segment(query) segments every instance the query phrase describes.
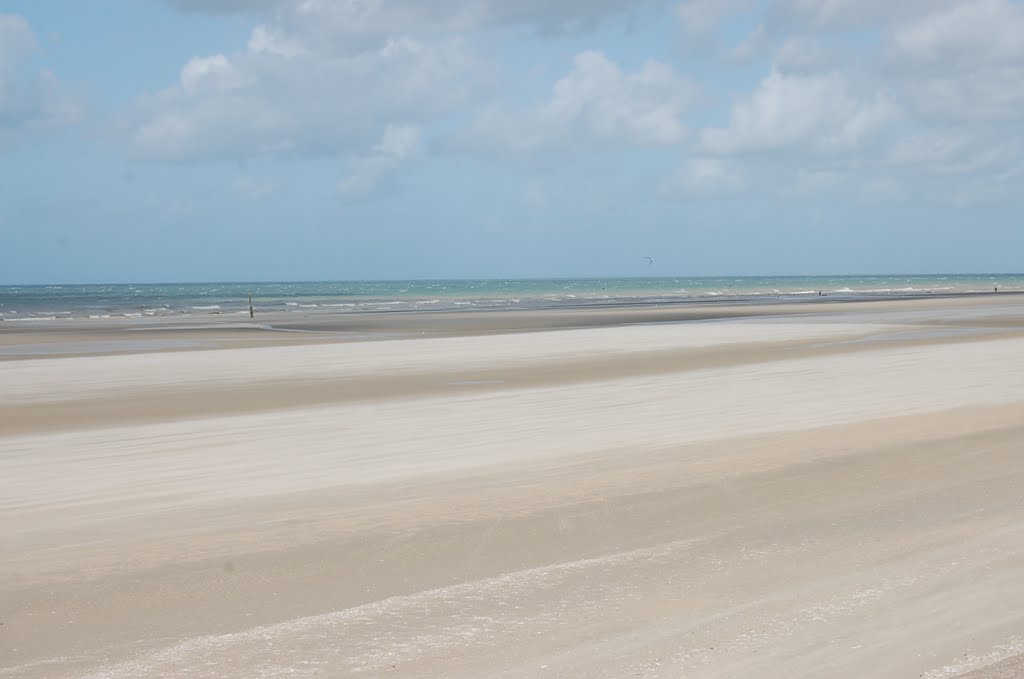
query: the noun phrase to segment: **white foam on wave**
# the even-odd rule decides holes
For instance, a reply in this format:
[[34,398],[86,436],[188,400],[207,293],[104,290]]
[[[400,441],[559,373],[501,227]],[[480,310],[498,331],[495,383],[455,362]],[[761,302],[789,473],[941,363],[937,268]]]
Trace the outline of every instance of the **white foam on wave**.
[[208,305],[206,306],[192,306],[189,308],[196,310],[217,310],[221,309],[221,305]]

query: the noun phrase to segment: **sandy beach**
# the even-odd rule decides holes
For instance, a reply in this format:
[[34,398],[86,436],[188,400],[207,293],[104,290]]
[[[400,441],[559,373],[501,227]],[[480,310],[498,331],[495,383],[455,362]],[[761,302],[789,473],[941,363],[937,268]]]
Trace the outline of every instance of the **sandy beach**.
[[0,326],[0,677],[127,679],[150,677],[566,677],[1018,677],[1024,637],[1024,297],[1003,294],[884,302],[691,306],[458,313],[365,314],[186,320],[23,323]]

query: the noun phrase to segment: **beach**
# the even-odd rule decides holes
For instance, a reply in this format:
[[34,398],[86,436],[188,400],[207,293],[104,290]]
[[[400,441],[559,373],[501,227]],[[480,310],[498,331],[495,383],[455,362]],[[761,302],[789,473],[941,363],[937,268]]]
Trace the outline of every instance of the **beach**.
[[1011,677],[1024,643],[1024,346],[1024,296],[1003,293],[865,302],[686,304],[431,313],[303,314],[6,323],[0,331],[0,677],[719,677]]

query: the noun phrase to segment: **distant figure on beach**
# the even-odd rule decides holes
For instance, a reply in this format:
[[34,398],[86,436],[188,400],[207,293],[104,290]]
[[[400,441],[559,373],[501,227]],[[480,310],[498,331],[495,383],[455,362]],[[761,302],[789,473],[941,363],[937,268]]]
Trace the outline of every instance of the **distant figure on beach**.
[[994,292],[998,292],[998,285],[997,285],[995,286],[994,287]]

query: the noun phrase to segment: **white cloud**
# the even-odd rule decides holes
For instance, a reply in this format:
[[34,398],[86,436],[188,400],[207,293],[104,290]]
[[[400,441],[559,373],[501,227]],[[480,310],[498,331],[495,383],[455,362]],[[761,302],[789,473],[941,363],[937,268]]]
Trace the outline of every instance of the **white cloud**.
[[266,10],[287,4],[282,0],[169,0],[169,3],[183,10],[188,11],[216,13],[224,13],[254,10]]
[[668,4],[666,0],[545,0],[434,0],[430,3],[418,0],[168,0],[182,10],[217,13],[237,11],[271,11],[290,26],[305,25],[306,29],[317,27],[322,34],[351,40],[410,33],[433,33],[445,31],[463,31],[492,27],[524,25],[546,33],[589,30],[610,17],[627,17]]
[[970,145],[970,139],[962,133],[933,133],[917,134],[901,139],[887,152],[887,158],[891,164],[899,166],[919,166],[932,167],[947,163],[956,158],[960,157]]
[[267,153],[342,154],[363,148],[393,120],[426,121],[437,117],[468,101],[482,82],[480,62],[459,42],[427,44],[410,39],[395,39],[375,48],[347,56],[308,50],[293,36],[281,36],[262,26],[255,30],[245,53],[192,58],[182,69],[180,83],[139,102],[132,121],[132,139],[136,153],[145,157],[170,160],[244,158]]
[[20,15],[0,14],[0,131],[10,133],[17,131],[58,126],[79,120],[82,112],[82,105],[77,99],[67,93],[57,77],[48,70],[30,71],[27,60],[36,48],[36,39],[27,21]]
[[751,31],[745,39],[731,49],[731,58],[737,61],[748,61],[769,51],[772,45],[772,40],[763,25],[759,24],[756,28]]
[[983,135],[976,131],[952,129],[923,132],[899,140],[887,154],[887,162],[894,167],[918,168],[930,173],[949,174],[964,174],[990,170],[1005,170],[1013,165],[1020,156],[1020,142],[1015,139],[993,139],[991,134]]
[[787,39],[775,53],[773,63],[776,69],[784,73],[801,73],[806,74],[817,73],[834,68],[840,60],[838,50],[823,41],[813,37],[805,36],[800,36]]
[[756,0],[687,0],[677,7],[677,14],[681,27],[689,40],[701,42],[711,37],[725,20],[734,15],[749,13],[756,5]]
[[825,75],[786,75],[774,69],[751,95],[733,107],[729,127],[722,129],[705,129],[700,133],[699,146],[704,152],[714,154],[742,154],[797,149],[816,152],[848,151],[856,148],[875,130],[893,118],[896,113],[892,104],[879,92],[856,93],[840,75],[834,73]]
[[690,159],[686,164],[676,179],[675,185],[690,194],[707,195],[734,192],[744,188],[745,182],[743,175],[732,163],[720,158],[700,157]]
[[398,159],[403,159],[409,156],[416,147],[419,140],[419,131],[416,127],[407,125],[390,125],[386,128],[380,143],[373,149],[380,154]]
[[[163,159],[240,158],[264,153],[333,154],[347,159],[347,174],[337,187],[346,199],[373,194],[391,181],[409,157],[443,130],[465,152],[576,150],[630,146],[682,147],[695,156],[671,179],[674,189],[697,193],[737,190],[755,182],[730,157],[759,154],[754,167],[760,180],[786,176],[799,192],[864,182],[865,167],[876,170],[897,186],[918,176],[930,181],[1007,172],[1013,162],[1006,150],[1024,146],[1024,5],[1010,0],[693,0],[627,2],[623,0],[517,1],[489,0],[169,0],[180,8],[198,11],[252,11],[259,15],[245,51],[198,56],[184,64],[178,83],[140,103],[132,135],[139,154]],[[547,97],[532,103],[515,102],[515,91],[494,82],[484,54],[466,46],[486,44],[497,29],[518,27],[541,32],[577,31],[669,6],[685,45],[711,46],[712,59],[754,61],[770,55],[763,79],[720,112],[702,108],[703,130],[693,136],[684,118],[697,103],[700,87],[663,60],[625,69],[614,53],[581,52]],[[702,105],[723,94],[720,83],[707,80]],[[450,126],[467,117],[472,121],[460,132]],[[496,93],[507,103],[485,103],[486,96]],[[999,138],[987,132],[998,122]]]
[[1020,63],[1024,53],[1024,7],[1006,0],[973,0],[924,17],[918,21],[904,25],[894,33],[893,40],[903,56],[922,62],[938,64],[945,70],[955,67],[971,68],[994,63]]
[[913,110],[922,120],[957,123],[981,123],[1005,121],[1021,121],[1024,117],[1024,62],[1021,66],[992,68],[959,75],[937,76],[909,79],[903,92],[908,108]]
[[243,78],[238,71],[224,55],[219,54],[203,58],[199,57],[191,59],[182,69],[180,77],[181,88],[186,97],[195,97],[210,94],[216,95],[221,92],[240,89],[244,84]]
[[35,48],[35,38],[27,21],[21,15],[7,14],[0,14],[0,70],[6,70],[14,59],[30,52]]
[[380,141],[374,148],[371,154],[355,158],[350,161],[348,174],[338,185],[339,194],[346,199],[356,199],[365,197],[373,193],[396,172],[401,163],[413,155],[419,144],[419,131],[414,125],[388,125]]
[[897,80],[908,110],[924,121],[965,124],[1016,121],[1024,120],[1024,6],[1004,0],[977,0],[941,8],[915,21],[905,23],[892,33],[886,56],[891,78]]
[[306,56],[310,56],[309,50],[297,39],[276,28],[260,25],[253,29],[248,45],[248,50],[253,53],[260,54],[269,54],[288,58]]
[[469,135],[470,145],[494,149],[525,150],[597,142],[612,144],[655,145],[678,144],[686,138],[687,130],[681,117],[696,98],[696,86],[680,76],[668,65],[657,61],[648,61],[639,71],[627,73],[601,53],[590,51],[576,55],[571,72],[555,83],[550,101],[538,107],[524,111],[507,111],[494,108],[482,112],[477,118]]
[[875,30],[903,22],[912,21],[939,9],[954,4],[956,0],[851,0],[775,0],[767,5],[770,22],[780,30],[821,31]]
[[[352,172],[342,183],[347,194],[376,183],[395,158],[387,153],[359,154],[397,120],[421,129],[454,111],[478,105],[481,95],[492,88],[492,74],[483,57],[454,35],[497,27],[523,25],[549,32],[586,29],[611,16],[623,17],[664,4],[664,0],[572,0],[556,3],[538,0],[510,3],[497,0],[441,0],[430,4],[409,0],[178,0],[172,3],[185,10],[214,12],[248,10],[263,11],[263,21],[253,29],[245,51],[197,56],[184,63],[178,83],[140,100],[128,120],[134,152],[141,157],[173,161],[239,159],[264,154],[332,154],[352,157]],[[543,145],[548,138],[576,135],[654,144],[679,141],[685,132],[679,117],[682,81],[665,65],[653,61],[636,73],[623,74],[611,61],[582,54],[576,70],[556,85],[556,93],[539,126],[522,132],[541,137],[524,145]],[[500,111],[482,115],[480,129],[503,120]],[[560,129],[541,131],[544,122],[551,122]],[[605,84],[609,90],[593,92]]]

